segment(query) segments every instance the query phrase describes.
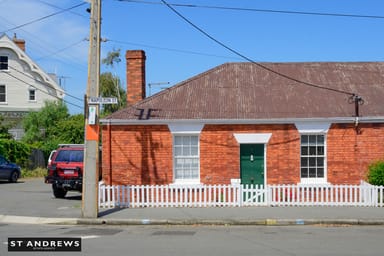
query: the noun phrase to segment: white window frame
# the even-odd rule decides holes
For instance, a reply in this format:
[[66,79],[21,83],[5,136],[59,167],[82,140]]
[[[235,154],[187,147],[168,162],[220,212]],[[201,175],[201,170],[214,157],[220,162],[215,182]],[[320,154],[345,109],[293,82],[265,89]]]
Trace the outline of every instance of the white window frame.
[[[323,133],[301,133],[300,136],[300,176],[301,184],[327,184],[327,135]],[[311,177],[313,178],[307,177],[302,177],[302,172],[301,174],[302,168],[302,156],[303,158],[302,151],[302,145],[303,147],[302,140],[302,136],[323,136],[324,138],[324,142],[323,146],[324,148],[324,152],[322,156],[316,154],[312,157],[315,158],[322,157],[323,159],[323,167],[322,165],[324,175],[322,176],[324,177]],[[316,149],[318,145],[316,143]],[[316,168],[318,167],[316,163]]]
[[[174,184],[200,184],[200,136],[197,134],[174,134],[173,137],[173,170]],[[177,178],[176,173],[177,169],[176,167],[176,163],[178,159],[182,159],[186,160],[187,159],[196,160],[198,161],[197,166],[197,173],[198,173],[196,178]],[[185,156],[181,155],[180,156],[176,155],[176,147],[180,146],[176,144],[176,138],[183,138],[185,137],[196,137],[197,139],[197,155],[189,155]],[[181,147],[187,146],[182,144]]]
[[[200,134],[204,126],[204,124],[198,123],[193,123],[195,124],[189,123],[170,123],[172,124],[168,124],[168,127],[171,132],[173,136],[172,152],[173,164],[173,182],[172,186],[185,185],[185,184],[189,185],[193,184],[194,185],[200,185],[200,149]],[[175,136],[197,136],[198,138],[198,178],[196,179],[176,179],[175,160]]]
[[[28,101],[31,102],[35,102],[37,101],[36,96],[36,90],[37,92],[36,88],[30,87],[28,90]],[[32,90],[34,93],[34,99],[31,99],[31,94]]]
[[0,86],[4,86],[5,92],[4,91],[5,101],[0,101],[0,104],[7,104],[7,86],[4,84],[0,84]]
[[[298,130],[300,134],[300,160],[299,158],[300,164],[299,172],[300,178],[300,182],[299,186],[301,184],[305,185],[306,184],[329,184],[327,180],[327,172],[328,174],[327,165],[327,134],[329,129],[331,125],[331,123],[327,121],[304,121],[302,122],[296,122],[295,125]],[[322,178],[302,178],[301,175],[301,135],[324,135],[324,177]]]

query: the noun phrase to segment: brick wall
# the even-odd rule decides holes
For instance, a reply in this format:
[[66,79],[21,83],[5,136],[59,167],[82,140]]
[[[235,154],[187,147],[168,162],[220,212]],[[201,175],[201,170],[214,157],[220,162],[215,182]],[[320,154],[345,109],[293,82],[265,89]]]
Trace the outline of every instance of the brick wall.
[[[300,135],[293,124],[285,125],[205,125],[200,135],[200,182],[206,184],[229,184],[232,178],[240,178],[239,146],[233,135],[235,133],[273,133],[267,147],[267,180],[269,184],[295,184],[300,182]],[[103,177],[107,184],[111,182],[115,184],[168,184],[173,182],[172,143],[172,135],[166,125],[155,125],[151,126],[111,126],[110,133],[107,126],[103,126]],[[360,134],[357,134],[353,124],[333,124],[330,129],[327,136],[327,164],[328,182],[335,184],[357,184],[365,177],[368,165],[373,161],[384,157],[384,124],[360,124]]]
[[108,184],[168,184],[172,182],[172,137],[167,126],[103,126],[102,135],[103,145],[102,160],[103,180]]
[[381,159],[384,159],[384,124],[360,124],[359,129],[359,134],[356,133],[355,125],[351,124],[333,124],[327,135],[328,181],[334,184],[358,184],[360,180],[365,178],[368,169],[368,165],[374,161]]
[[141,100],[145,98],[146,90],[145,91],[146,86],[145,79],[145,61],[146,59],[145,52],[141,50],[131,50],[126,52],[126,70],[127,92],[127,104],[132,105]]

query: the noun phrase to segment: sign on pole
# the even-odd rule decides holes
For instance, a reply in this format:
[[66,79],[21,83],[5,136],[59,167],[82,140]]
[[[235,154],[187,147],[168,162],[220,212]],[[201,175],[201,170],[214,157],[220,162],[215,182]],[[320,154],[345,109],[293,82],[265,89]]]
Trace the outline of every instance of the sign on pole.
[[113,97],[90,97],[88,101],[88,104],[116,104],[118,103],[117,98]]

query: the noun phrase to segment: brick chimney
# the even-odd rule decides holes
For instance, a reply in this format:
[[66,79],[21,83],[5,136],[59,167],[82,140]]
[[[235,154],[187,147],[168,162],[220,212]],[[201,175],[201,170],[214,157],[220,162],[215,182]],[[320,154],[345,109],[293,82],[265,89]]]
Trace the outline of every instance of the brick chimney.
[[126,53],[126,70],[127,92],[127,105],[132,105],[140,101],[145,98],[146,94],[145,69],[145,62],[146,58],[144,50],[128,50]]
[[25,40],[21,39],[18,39],[16,35],[16,33],[14,33],[13,41],[19,48],[25,52]]

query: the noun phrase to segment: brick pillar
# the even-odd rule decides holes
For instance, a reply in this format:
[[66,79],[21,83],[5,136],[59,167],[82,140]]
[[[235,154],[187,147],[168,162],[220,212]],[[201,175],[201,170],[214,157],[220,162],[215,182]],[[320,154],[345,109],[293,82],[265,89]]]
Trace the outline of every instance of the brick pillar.
[[145,52],[141,50],[130,50],[126,52],[126,70],[127,92],[127,105],[132,105],[140,101],[145,98],[146,93],[145,88],[146,88],[145,77],[145,61],[146,59]]

